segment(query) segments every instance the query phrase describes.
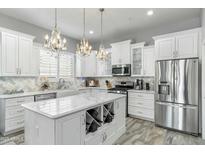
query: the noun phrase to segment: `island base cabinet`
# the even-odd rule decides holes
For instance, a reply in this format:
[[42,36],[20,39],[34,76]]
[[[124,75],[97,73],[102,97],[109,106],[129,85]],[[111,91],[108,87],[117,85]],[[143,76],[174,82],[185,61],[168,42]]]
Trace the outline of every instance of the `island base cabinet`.
[[25,144],[32,145],[51,145],[55,144],[54,131],[55,121],[51,119],[36,113],[28,110],[25,110]]
[[84,143],[83,140],[84,140],[85,130],[85,112],[81,112],[68,116],[64,117],[57,120],[56,121],[56,144],[61,145],[79,145]]
[[[50,118],[46,116],[40,114],[36,112],[31,111],[27,109],[25,111],[25,144],[38,144],[45,145],[49,144],[66,145],[78,145],[83,144],[87,145],[102,144],[114,144],[117,139],[124,133],[126,129],[125,124],[125,109],[126,101],[125,97],[109,102],[104,103],[106,104],[101,104],[92,108],[84,110],[68,115],[58,118]],[[112,121],[108,123],[108,122],[103,121],[99,128],[94,132],[86,133],[86,122],[87,118],[86,114],[89,110],[99,108],[100,108],[103,112],[103,108],[110,103],[113,110],[114,108],[114,117]],[[114,104],[114,106],[111,105]],[[105,113],[101,112],[99,113]],[[102,116],[103,119],[103,115]]]

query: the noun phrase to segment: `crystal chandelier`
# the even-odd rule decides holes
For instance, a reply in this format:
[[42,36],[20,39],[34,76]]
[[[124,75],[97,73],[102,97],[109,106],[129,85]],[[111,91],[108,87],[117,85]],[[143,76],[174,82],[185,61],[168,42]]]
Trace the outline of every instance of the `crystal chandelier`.
[[85,7],[83,10],[83,25],[84,23],[83,32],[83,38],[80,42],[80,44],[77,44],[77,52],[76,50],[77,54],[79,54],[85,56],[89,56],[91,53],[92,47],[89,43],[87,39],[86,41],[85,32]]
[[61,34],[59,30],[58,31],[57,22],[57,10],[55,7],[55,26],[52,32],[50,38],[48,34],[46,34],[44,40],[45,38],[44,46],[45,48],[50,49],[54,52],[65,50],[67,50],[66,43],[67,41],[64,37],[62,40],[61,35]]
[[103,23],[103,15],[104,9],[103,8],[99,9],[99,10],[101,14],[101,43],[99,47],[99,49],[96,54],[97,59],[102,60],[107,60],[109,52],[108,54],[107,50],[106,52],[103,44],[103,29],[102,31]]

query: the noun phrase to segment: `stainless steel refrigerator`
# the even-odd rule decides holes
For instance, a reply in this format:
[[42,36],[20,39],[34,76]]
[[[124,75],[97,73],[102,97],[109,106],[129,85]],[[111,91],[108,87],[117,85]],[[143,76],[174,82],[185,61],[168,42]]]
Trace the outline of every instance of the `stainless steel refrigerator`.
[[199,125],[198,90],[198,58],[194,58],[190,59],[168,60],[156,61],[156,73],[155,110],[155,121],[156,125],[162,126],[168,128],[174,129],[190,133],[197,135],[199,132]]

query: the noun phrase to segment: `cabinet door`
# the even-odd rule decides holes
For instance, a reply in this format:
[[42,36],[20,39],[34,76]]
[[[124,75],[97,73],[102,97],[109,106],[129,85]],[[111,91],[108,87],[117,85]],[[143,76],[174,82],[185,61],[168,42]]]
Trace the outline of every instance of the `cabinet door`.
[[75,68],[76,72],[76,77],[82,77],[82,57],[80,55],[76,54],[76,70]]
[[115,44],[116,45],[112,45],[112,62],[111,60],[112,64],[112,65],[121,64],[122,61],[121,58],[120,46]]
[[131,55],[132,59],[131,57],[132,61],[132,76],[136,76],[144,74],[143,73],[143,47],[132,47],[131,51],[132,57]]
[[5,76],[16,76],[18,72],[18,36],[13,34],[5,33],[3,31],[2,36],[2,75]]
[[70,144],[77,145],[84,144],[85,128],[85,112],[81,112],[77,113],[61,118],[56,121],[56,144],[65,145],[72,145]]
[[32,61],[33,57],[32,56],[33,41],[30,39],[23,37],[19,37],[19,62],[20,74],[23,76],[27,76],[32,74],[32,69],[31,71]]
[[121,64],[130,64],[131,63],[130,56],[130,44],[126,42],[127,43],[123,43],[120,47],[120,56]]
[[39,47],[33,47],[33,50],[31,54],[32,59],[31,60],[31,75],[35,76],[39,76],[40,70],[40,51]]
[[154,54],[155,52],[154,47],[146,47],[145,49],[144,47],[143,56],[144,60],[143,61],[143,75],[146,76],[154,76],[155,72],[155,63]]
[[156,50],[157,60],[172,59],[173,57],[173,52],[175,52],[175,37],[170,37],[168,38],[160,39],[156,41]]
[[181,35],[176,37],[176,52],[175,54],[176,58],[184,58],[195,57],[199,56],[197,55],[198,39],[198,34],[197,32],[195,33]]
[[85,67],[84,74],[85,72],[84,76],[87,77],[92,77],[96,76],[96,52],[94,51],[93,50],[90,56],[86,56],[84,57],[85,59],[84,63]]

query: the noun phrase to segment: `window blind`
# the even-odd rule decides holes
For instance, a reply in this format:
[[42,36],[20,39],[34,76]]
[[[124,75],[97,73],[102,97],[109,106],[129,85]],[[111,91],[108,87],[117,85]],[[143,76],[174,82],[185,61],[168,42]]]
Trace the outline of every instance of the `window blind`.
[[59,60],[61,61],[59,61],[60,65],[60,73],[59,71],[60,77],[66,78],[67,77],[73,77],[74,73],[74,55],[70,53],[61,53],[60,56]]
[[[58,61],[57,54],[53,53],[51,55],[51,51],[45,50],[46,49],[41,49],[40,52],[40,75],[42,76],[53,77],[57,77],[57,67]],[[74,73],[74,55],[68,52],[63,52],[60,54],[59,61],[60,68],[59,71],[59,77],[65,78],[72,77],[73,77]]]

